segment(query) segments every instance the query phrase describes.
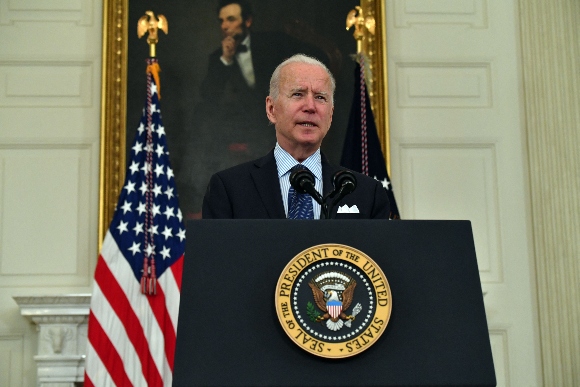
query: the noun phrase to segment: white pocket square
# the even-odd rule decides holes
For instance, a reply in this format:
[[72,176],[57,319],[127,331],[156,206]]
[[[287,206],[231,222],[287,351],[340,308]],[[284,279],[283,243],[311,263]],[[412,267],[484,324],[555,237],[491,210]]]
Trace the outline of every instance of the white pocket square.
[[345,204],[345,205],[339,207],[337,213],[359,213],[359,209],[358,208],[355,204],[351,207]]

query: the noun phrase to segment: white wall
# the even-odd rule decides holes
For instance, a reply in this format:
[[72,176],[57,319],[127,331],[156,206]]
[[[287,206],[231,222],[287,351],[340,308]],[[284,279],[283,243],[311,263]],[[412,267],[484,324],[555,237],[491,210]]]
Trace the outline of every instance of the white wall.
[[395,0],[387,2],[388,46],[392,179],[402,219],[465,219],[471,221],[483,290],[498,386],[520,385],[535,386],[541,383],[536,307],[533,251],[531,247],[531,211],[529,204],[525,127],[523,117],[524,95],[521,87],[522,71],[520,56],[517,1],[466,1]]
[[100,111],[102,4],[97,0],[72,1],[11,0],[0,2],[0,386],[31,386],[36,384],[36,366],[32,358],[37,350],[35,327],[22,317],[12,296],[89,292],[97,253],[98,178]]

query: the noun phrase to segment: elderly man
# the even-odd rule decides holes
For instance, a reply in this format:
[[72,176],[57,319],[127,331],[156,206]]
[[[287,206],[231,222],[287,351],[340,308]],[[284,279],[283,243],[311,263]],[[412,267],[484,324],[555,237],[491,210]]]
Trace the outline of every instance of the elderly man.
[[[295,206],[302,200],[290,185],[289,177],[294,167],[300,164],[311,171],[315,178],[315,189],[324,196],[333,189],[332,176],[341,169],[331,165],[320,151],[321,144],[330,127],[334,108],[333,97],[335,86],[334,78],[325,65],[315,59],[300,54],[295,55],[281,63],[272,74],[269,95],[266,99],[266,113],[269,120],[274,125],[277,142],[275,148],[262,158],[227,169],[212,176],[203,203],[203,218],[281,219],[286,218],[295,218]],[[388,218],[389,206],[387,195],[381,184],[366,176],[355,173],[358,184],[356,191],[340,200],[330,217],[361,218]],[[307,206],[305,218],[320,219],[321,207],[313,198],[308,197],[306,204],[303,200],[299,206]],[[345,205],[352,209],[357,209],[357,213],[336,214],[338,208]]]

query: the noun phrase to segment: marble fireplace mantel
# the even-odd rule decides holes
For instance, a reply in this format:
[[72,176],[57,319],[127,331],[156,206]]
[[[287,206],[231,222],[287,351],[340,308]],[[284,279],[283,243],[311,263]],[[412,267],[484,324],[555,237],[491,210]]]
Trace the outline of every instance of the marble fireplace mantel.
[[67,295],[31,296],[13,296],[20,309],[21,314],[37,325],[38,339],[38,352],[34,357],[37,367],[37,384],[41,387],[70,387],[77,386],[83,382],[84,374],[84,365],[87,337],[87,324],[90,307],[90,294],[71,294]]

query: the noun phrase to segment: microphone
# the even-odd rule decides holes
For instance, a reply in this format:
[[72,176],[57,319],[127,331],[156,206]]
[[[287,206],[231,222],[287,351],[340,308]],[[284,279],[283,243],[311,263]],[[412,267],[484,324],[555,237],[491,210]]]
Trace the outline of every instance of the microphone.
[[297,192],[302,194],[307,193],[315,199],[317,203],[323,205],[323,200],[321,195],[316,191],[315,186],[315,180],[313,173],[305,167],[300,165],[301,166],[296,166],[294,171],[290,175],[289,179],[291,185]]
[[351,171],[347,170],[342,170],[335,173],[333,177],[333,184],[334,188],[333,192],[328,196],[331,198],[336,197],[332,202],[332,207],[335,205],[344,197],[355,190],[357,185],[357,181],[355,175]]
[[342,193],[344,196],[352,192],[356,189],[357,183],[356,178],[353,173],[347,170],[337,171],[333,177],[333,184],[335,192],[338,190],[339,194]]

